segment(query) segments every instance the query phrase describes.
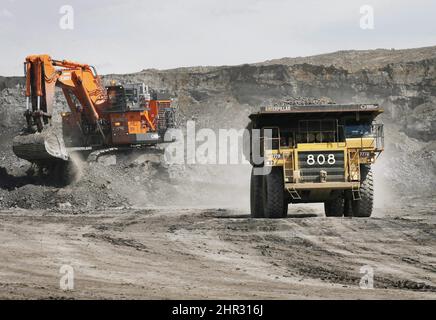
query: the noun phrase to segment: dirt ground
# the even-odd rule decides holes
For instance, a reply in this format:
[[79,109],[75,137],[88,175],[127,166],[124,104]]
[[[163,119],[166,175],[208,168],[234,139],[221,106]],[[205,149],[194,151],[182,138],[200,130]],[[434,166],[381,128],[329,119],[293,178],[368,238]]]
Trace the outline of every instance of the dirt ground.
[[[37,298],[182,299],[213,298],[234,299],[303,299],[307,298],[324,299],[403,299],[436,299],[436,220],[434,216],[436,201],[411,199],[408,206],[393,209],[379,209],[371,219],[343,218],[325,218],[319,206],[290,205],[289,218],[276,220],[250,219],[246,210],[226,208],[186,208],[116,209],[79,213],[73,208],[66,210],[38,210],[12,209],[0,211],[0,298],[17,299]],[[60,290],[61,265],[70,265],[74,270],[74,291]],[[374,269],[374,289],[360,289],[359,283],[363,274],[359,272],[365,265]]]

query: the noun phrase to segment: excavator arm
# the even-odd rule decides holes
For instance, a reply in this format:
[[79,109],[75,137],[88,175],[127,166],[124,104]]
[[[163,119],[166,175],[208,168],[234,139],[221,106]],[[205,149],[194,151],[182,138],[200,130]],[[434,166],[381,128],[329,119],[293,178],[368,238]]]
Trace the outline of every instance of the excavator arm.
[[104,141],[106,137],[101,126],[101,114],[108,106],[106,91],[93,67],[86,64],[82,64],[64,60],[53,60],[49,55],[32,55],[25,58],[26,94],[26,109],[25,114],[26,126],[22,134],[14,139],[13,146],[14,153],[19,157],[30,161],[65,160],[69,158],[62,138],[55,131],[52,127],[53,105],[56,85],[61,88],[66,98],[67,103],[79,126],[85,121],[88,128],[93,127],[101,136]]
[[[26,118],[29,131],[40,132],[43,130],[44,126],[50,124],[50,120],[52,116],[55,86],[61,87],[64,93],[74,95],[81,105],[81,111],[85,112],[88,121],[93,122],[97,122],[100,117],[100,112],[107,106],[107,99],[106,92],[94,68],[86,64],[81,64],[65,60],[60,61],[51,59],[48,55],[27,56],[25,64],[26,76]],[[76,105],[69,105],[72,112],[75,112]]]

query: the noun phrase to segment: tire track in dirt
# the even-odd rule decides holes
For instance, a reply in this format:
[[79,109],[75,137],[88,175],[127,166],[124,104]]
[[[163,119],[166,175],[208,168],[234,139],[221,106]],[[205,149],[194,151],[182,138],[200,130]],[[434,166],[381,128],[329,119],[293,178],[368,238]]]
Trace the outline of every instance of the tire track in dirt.
[[[398,219],[394,217],[369,219],[325,218],[309,208],[293,207],[291,218],[274,220],[262,219],[250,219],[245,211],[229,209],[167,208],[100,211],[89,214],[74,214],[70,211],[44,211],[12,210],[1,212],[0,235],[0,260],[4,261],[0,267],[0,297],[37,298],[215,298],[267,299],[306,298],[436,298],[436,260],[434,252],[436,245],[435,222],[426,213],[417,220],[408,218]],[[60,264],[74,264],[77,285],[74,291],[66,293],[58,289]],[[368,265],[374,268],[374,290],[359,289],[360,267]]]

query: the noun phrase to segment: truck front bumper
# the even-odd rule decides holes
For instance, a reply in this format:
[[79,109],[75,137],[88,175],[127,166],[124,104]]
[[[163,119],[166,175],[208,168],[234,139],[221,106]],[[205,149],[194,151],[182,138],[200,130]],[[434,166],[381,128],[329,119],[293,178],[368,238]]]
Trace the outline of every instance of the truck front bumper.
[[308,183],[285,183],[285,188],[287,189],[304,190],[312,190],[316,189],[318,190],[322,189],[337,190],[346,190],[360,187],[360,182],[319,182],[315,183],[311,182],[306,182]]

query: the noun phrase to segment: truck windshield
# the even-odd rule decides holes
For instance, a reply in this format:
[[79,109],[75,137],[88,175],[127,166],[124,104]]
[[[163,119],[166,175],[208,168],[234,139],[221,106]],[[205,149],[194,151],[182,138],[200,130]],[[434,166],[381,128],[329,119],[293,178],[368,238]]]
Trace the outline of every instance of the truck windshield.
[[369,124],[347,124],[345,127],[345,133],[347,138],[362,137],[371,136],[372,134],[371,125]]

